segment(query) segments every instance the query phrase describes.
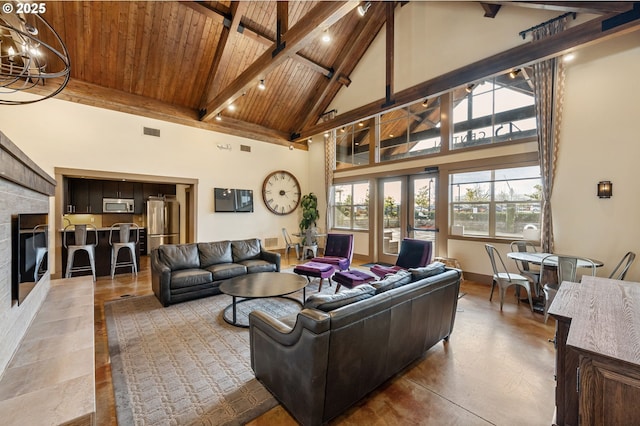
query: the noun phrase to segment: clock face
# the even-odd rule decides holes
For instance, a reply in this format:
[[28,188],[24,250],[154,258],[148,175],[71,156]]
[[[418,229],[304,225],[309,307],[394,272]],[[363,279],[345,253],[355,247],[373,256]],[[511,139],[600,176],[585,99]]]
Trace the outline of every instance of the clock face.
[[297,207],[300,201],[301,195],[300,186],[294,175],[286,171],[280,170],[269,174],[264,181],[262,193],[265,204],[269,210],[278,215],[285,215],[294,211]]

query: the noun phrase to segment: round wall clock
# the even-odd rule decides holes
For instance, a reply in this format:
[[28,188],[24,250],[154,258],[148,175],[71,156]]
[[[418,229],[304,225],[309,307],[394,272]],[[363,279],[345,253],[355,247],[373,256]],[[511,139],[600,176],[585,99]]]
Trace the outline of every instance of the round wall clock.
[[268,175],[265,179],[263,184],[262,193],[265,204],[270,211],[279,215],[285,215],[294,211],[300,203],[301,193],[300,186],[294,175],[289,172],[283,170],[279,170]]

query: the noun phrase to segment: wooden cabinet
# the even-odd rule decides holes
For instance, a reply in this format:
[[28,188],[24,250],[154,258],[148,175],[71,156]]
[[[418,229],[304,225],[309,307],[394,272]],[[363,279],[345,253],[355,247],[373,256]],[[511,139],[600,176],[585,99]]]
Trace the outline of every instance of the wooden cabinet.
[[98,214],[102,213],[102,182],[88,179],[70,178],[67,182],[68,186],[66,192],[67,200],[65,204],[67,213],[75,213]]
[[134,183],[127,181],[103,181],[103,198],[129,199],[134,198]]
[[556,425],[567,425],[640,424],[640,335],[640,284],[588,276],[584,276],[581,283],[563,282],[548,312],[556,319],[556,380]]
[[143,186],[144,200],[148,199],[148,197],[152,196],[156,196],[160,197],[164,195],[176,195],[176,186],[171,184],[151,183],[144,183]]

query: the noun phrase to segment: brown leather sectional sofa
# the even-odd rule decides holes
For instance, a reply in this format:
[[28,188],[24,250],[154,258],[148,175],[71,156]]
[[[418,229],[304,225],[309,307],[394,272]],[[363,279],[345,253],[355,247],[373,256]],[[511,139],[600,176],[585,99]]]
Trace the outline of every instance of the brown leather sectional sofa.
[[[257,378],[302,425],[315,425],[325,423],[338,415],[421,356],[440,340],[448,340],[454,325],[461,275],[460,270],[447,268],[442,273],[406,283],[402,282],[371,286],[366,284],[348,291],[352,302],[342,306],[334,299],[311,304],[317,308],[305,308],[293,318],[277,319],[257,310],[249,316],[250,328],[251,364]],[[317,309],[324,306],[328,312]]]

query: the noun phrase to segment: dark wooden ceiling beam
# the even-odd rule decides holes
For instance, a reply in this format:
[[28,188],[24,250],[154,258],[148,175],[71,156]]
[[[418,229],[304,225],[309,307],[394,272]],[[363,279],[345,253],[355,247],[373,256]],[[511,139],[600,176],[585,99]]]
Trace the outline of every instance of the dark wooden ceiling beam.
[[[597,43],[612,38],[640,30],[640,21],[635,20],[602,32],[602,22],[616,15],[615,14],[598,17],[542,40],[529,42],[460,68],[406,89],[396,94],[397,105],[404,105],[422,98],[437,96],[454,88],[477,80],[481,78],[498,75],[516,67],[521,67],[574,50],[578,48]],[[358,108],[336,116],[334,118],[309,128],[305,128],[297,134],[295,140],[304,140],[318,134],[388,110],[382,106],[385,100],[380,99]]]
[[351,73],[366,51],[382,27],[385,21],[385,8],[383,3],[376,2],[372,4],[369,10],[352,33],[351,37],[352,41],[340,54],[334,64],[335,73],[330,79],[319,82],[314,91],[315,95],[308,100],[303,111],[309,111],[306,115],[300,119],[299,124],[293,129],[292,133],[298,132],[302,129],[316,125],[321,115],[327,108],[341,86],[340,80],[345,78]]
[[[75,79],[71,79],[63,91],[55,98],[100,108],[107,109],[183,125],[251,139],[283,146],[293,146],[299,149],[307,149],[306,143],[292,143],[289,139],[289,134],[271,129],[255,124],[232,119],[225,117],[224,121],[203,122],[199,121],[197,111],[189,108],[168,104],[154,99],[100,86]],[[44,89],[37,85],[33,90],[35,94]]]
[[[189,1],[179,3],[202,14],[218,21],[231,22],[233,16],[230,9],[219,3],[214,7],[199,2]],[[241,20],[238,29],[240,33],[247,37],[264,45],[272,45],[276,40],[275,38]],[[329,77],[333,74],[332,70],[318,63],[299,53],[296,53],[290,57],[296,61],[319,73]]]
[[573,12],[599,14],[620,13],[630,10],[633,6],[633,2],[617,1],[602,1],[598,2],[594,1],[492,1],[491,3],[496,4],[513,6],[517,7],[558,11],[563,12]]
[[217,114],[241,96],[251,86],[257,84],[258,79],[263,76],[283,62],[292,54],[302,49],[323,31],[348,14],[360,3],[356,1],[346,2],[320,2],[282,37],[282,41],[285,45],[274,58],[271,53],[275,48],[265,52],[255,61],[237,78],[217,95],[206,107],[206,113],[202,116],[203,121],[210,120]]
[[215,87],[219,87],[219,80],[222,78],[218,72],[219,67],[224,58],[230,55],[237,38],[239,38],[241,34],[237,31],[242,17],[246,11],[248,6],[249,1],[233,1],[230,10],[232,17],[231,23],[229,27],[224,29],[219,40],[213,62],[207,77],[207,84],[200,103],[202,109],[214,96]]
[[492,3],[481,2],[481,5],[484,11],[485,12],[484,17],[492,18],[496,17],[499,10],[500,10],[501,6],[500,4]]

